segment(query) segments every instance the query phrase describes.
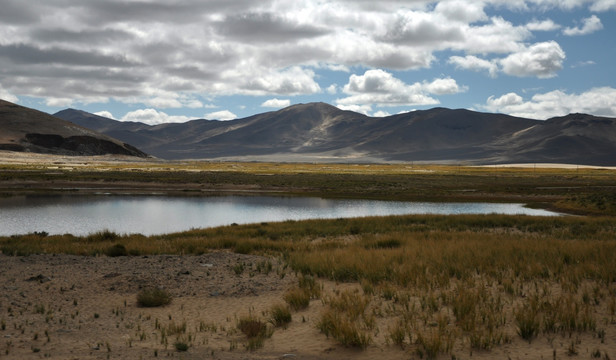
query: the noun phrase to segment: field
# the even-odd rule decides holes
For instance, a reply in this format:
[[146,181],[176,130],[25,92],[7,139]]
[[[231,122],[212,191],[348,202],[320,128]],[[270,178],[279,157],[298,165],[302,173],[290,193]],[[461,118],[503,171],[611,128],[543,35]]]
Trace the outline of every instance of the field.
[[[403,216],[282,222],[223,227],[152,236],[126,235],[105,231],[87,236],[32,234],[0,238],[4,296],[0,296],[0,334],[4,335],[0,358],[60,358],[70,355],[82,358],[131,358],[159,356],[188,359],[209,356],[222,359],[257,358],[391,358],[402,359],[535,358],[616,358],[616,170],[581,168],[435,166],[420,164],[369,165],[359,164],[305,164],[189,162],[179,163],[91,161],[7,163],[0,170],[0,193],[65,192],[98,192],[165,193],[205,196],[225,192],[440,201],[514,201],[578,215],[542,218],[497,215]],[[141,290],[160,286],[172,300],[161,307],[142,307],[137,300]],[[70,263],[99,280],[91,282],[83,276],[69,280]],[[92,322],[97,330],[82,331],[87,340],[77,341],[74,332]],[[57,299],[39,297],[44,293],[55,294]]]

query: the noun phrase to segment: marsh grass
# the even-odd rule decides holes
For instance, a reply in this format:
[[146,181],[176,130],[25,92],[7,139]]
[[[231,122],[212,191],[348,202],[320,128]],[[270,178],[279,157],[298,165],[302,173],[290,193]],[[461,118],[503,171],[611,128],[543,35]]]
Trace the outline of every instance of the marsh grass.
[[348,291],[344,291],[336,295],[322,299],[326,306],[321,315],[317,328],[328,337],[331,336],[343,345],[352,347],[365,348],[372,342],[371,330],[375,328],[375,321],[374,316],[367,310],[370,303],[370,298],[356,292]]
[[268,327],[267,323],[251,314],[240,317],[237,323],[237,328],[247,337],[246,350],[253,351],[263,347],[265,339],[270,338],[274,331]]
[[269,310],[269,314],[270,316],[269,321],[276,327],[286,327],[292,320],[292,316],[290,311],[289,306],[281,304],[274,304]]

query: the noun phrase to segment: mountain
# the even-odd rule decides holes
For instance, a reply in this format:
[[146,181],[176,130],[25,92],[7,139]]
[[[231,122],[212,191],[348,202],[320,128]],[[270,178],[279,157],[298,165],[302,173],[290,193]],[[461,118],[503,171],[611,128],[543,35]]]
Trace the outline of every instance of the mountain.
[[108,154],[144,157],[149,156],[132,146],[89,129],[36,110],[17,105],[0,99],[0,150],[4,150],[64,155],[101,155]]
[[417,161],[482,164],[537,162],[578,163],[594,165],[616,165],[616,119],[580,114],[573,114],[544,121],[459,109],[436,108],[377,118],[339,109],[324,103],[297,104],[280,110],[230,121],[194,120],[184,123],[164,124],[152,126],[141,123],[120,122],[69,108],[54,115],[58,117],[130,143],[151,154],[164,159],[243,159],[281,161],[356,161],[360,162]]

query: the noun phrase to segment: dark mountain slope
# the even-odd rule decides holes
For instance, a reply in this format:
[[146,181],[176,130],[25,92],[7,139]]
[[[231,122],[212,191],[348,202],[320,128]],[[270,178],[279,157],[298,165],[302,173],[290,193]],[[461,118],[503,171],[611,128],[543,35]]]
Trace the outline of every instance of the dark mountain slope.
[[563,117],[555,117],[516,133],[495,143],[496,146],[506,158],[514,159],[519,162],[547,162],[566,161],[572,163],[595,165],[616,165],[616,118],[597,117],[585,114],[570,114]]
[[136,148],[107,136],[39,111],[0,100],[0,150],[5,150],[67,155],[99,155],[110,154],[146,157],[147,155]]

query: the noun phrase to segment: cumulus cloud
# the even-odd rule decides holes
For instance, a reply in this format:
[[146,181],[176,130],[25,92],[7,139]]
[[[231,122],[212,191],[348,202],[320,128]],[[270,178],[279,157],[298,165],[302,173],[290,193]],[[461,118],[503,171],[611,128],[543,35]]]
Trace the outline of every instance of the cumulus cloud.
[[570,94],[560,90],[551,91],[546,93],[536,94],[529,100],[525,100],[519,95],[515,93],[510,93],[497,97],[492,96],[488,98],[483,108],[489,111],[506,113],[515,116],[539,119],[545,119],[555,116],[562,116],[571,113],[587,113],[600,116],[616,117],[616,89],[611,87],[599,87],[577,94]]
[[479,72],[483,71],[487,71],[491,77],[495,77],[498,71],[498,66],[496,62],[483,59],[473,55],[468,55],[464,57],[458,56],[451,56],[448,61],[449,63],[454,64],[457,68]]
[[554,41],[548,41],[534,44],[508,56],[500,61],[503,70],[506,74],[521,77],[535,76],[539,78],[547,78],[554,77],[558,71],[562,69],[562,64],[565,58],[565,53],[562,49],[559,44]]
[[176,116],[168,115],[167,113],[153,109],[149,108],[147,109],[141,109],[126,113],[120,120],[122,121],[137,122],[142,122],[146,124],[153,125],[168,123],[186,122],[192,119],[184,116]]
[[3,88],[1,84],[0,85],[0,99],[14,103],[18,102],[19,100],[17,97],[7,90]]
[[210,120],[218,120],[225,121],[232,120],[237,118],[237,115],[227,110],[221,110],[223,111],[218,111],[210,113],[204,115],[204,118]]
[[392,115],[389,112],[381,110],[377,111],[371,116],[376,117],[386,117]]
[[616,1],[612,0],[594,0],[590,8],[591,11],[596,12],[600,12],[612,10],[616,10]]
[[[550,19],[533,20],[526,24],[516,25],[507,19],[511,14],[499,11],[504,7],[528,13],[538,10],[587,8],[594,12],[616,10],[615,0],[454,0],[372,1],[330,0],[280,1],[266,0],[258,2],[244,0],[208,1],[181,0],[172,2],[161,0],[135,1],[97,1],[59,0],[37,1],[2,0],[0,35],[0,79],[13,96],[29,96],[46,99],[47,104],[58,106],[112,99],[159,109],[204,108],[200,99],[239,94],[252,96],[285,97],[327,93],[341,93],[342,87],[321,88],[319,71],[351,72],[360,69],[417,70],[437,66],[443,62],[437,57],[452,50],[458,55],[448,60],[459,68],[474,71],[487,71],[492,77],[500,71],[513,76],[554,77],[562,68],[565,52],[553,41],[530,44],[536,31],[555,31],[561,27]],[[439,102],[432,96],[464,91],[453,82],[444,80],[437,84],[404,84],[406,91],[392,91],[378,97],[365,92],[349,93],[365,103],[370,98],[390,104],[434,104]],[[589,34],[602,28],[601,20],[594,14],[575,27],[563,29],[565,35]],[[393,87],[394,81],[383,79]]]
[[52,97],[48,97],[45,99],[45,103],[47,106],[54,107],[68,107],[72,106],[73,102],[73,98],[64,98]]
[[600,20],[595,14],[590,17],[582,20],[582,27],[568,27],[563,30],[563,33],[568,36],[573,36],[586,35],[600,30],[604,27]]
[[557,24],[552,20],[551,19],[547,19],[547,20],[538,21],[540,20],[534,20],[526,25],[526,29],[533,31],[553,31],[559,29],[561,26]]
[[336,106],[340,109],[342,110],[351,111],[358,113],[364,114],[365,115],[369,115],[372,111],[372,106],[368,104],[342,104],[338,103]]
[[110,119],[117,120],[113,115],[111,112],[107,111],[98,111],[100,112],[95,112],[94,115],[102,116],[103,117]]
[[289,99],[280,99],[275,98],[267,100],[261,104],[261,107],[276,108],[281,108],[290,106],[291,102]]
[[321,91],[319,84],[314,80],[315,75],[314,71],[297,66],[280,71],[270,70],[268,71],[264,69],[262,73],[255,76],[245,72],[245,70],[230,72],[226,75],[232,79],[242,78],[243,80],[238,81],[239,88],[228,90],[250,95],[262,95],[273,94],[286,95],[313,94]]
[[430,82],[425,81],[412,84],[407,84],[390,73],[380,69],[366,71],[363,75],[358,75],[354,74],[350,76],[349,81],[343,88],[343,92],[351,96],[336,100],[336,104],[345,106],[356,105],[365,105],[376,104],[380,106],[423,105],[430,105],[439,104],[438,100],[429,96],[428,94],[441,95],[448,94],[452,94],[465,91],[465,88],[459,86],[454,79],[448,78],[436,79]]

